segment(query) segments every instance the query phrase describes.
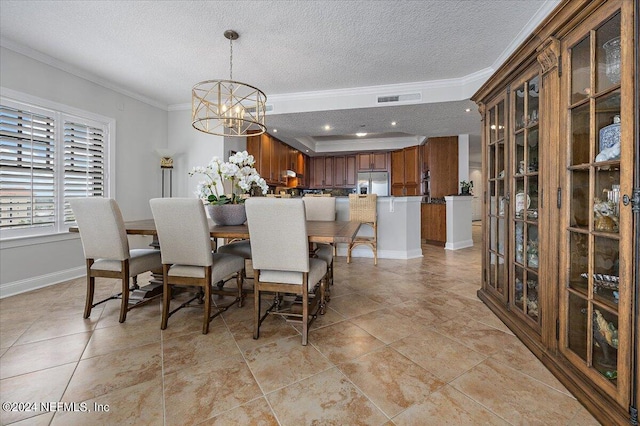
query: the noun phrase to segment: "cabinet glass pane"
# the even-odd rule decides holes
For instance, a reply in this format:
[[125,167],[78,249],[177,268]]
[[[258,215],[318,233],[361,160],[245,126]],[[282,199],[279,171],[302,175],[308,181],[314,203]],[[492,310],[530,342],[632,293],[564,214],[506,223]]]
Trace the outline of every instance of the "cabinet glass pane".
[[620,83],[620,67],[621,63],[620,50],[620,14],[618,13],[596,30],[596,56],[597,70],[596,75],[597,93],[601,92],[611,87]]
[[504,216],[505,212],[504,211],[505,207],[504,198],[504,189],[505,185],[504,180],[498,180],[496,183],[496,187],[498,198],[498,215],[500,216]]
[[500,101],[497,106],[498,111],[497,114],[497,136],[498,140],[503,140],[505,132],[506,124],[506,119],[505,115],[504,102]]
[[523,84],[516,88],[515,105],[515,129],[516,131],[524,127],[526,123],[525,108],[525,85]]
[[539,313],[538,290],[539,285],[538,280],[538,275],[532,272],[527,272],[527,284],[526,288],[527,296],[527,315],[536,321],[538,321]]
[[593,282],[593,288],[594,296],[601,300],[608,302],[614,307],[618,304],[619,298],[619,241],[615,239],[603,237],[595,237],[594,246],[594,256],[593,263],[594,267]]
[[492,107],[489,111],[489,142],[492,143],[496,141],[497,135],[497,124],[496,109]]
[[571,87],[571,104],[573,104],[587,98],[591,92],[590,85],[590,38],[586,37],[571,49],[571,60],[572,74],[571,78],[572,82]]
[[528,268],[534,269],[538,269],[539,262],[538,247],[539,249],[538,232],[538,226],[529,224],[527,226],[527,254],[526,263]]
[[596,153],[595,162],[612,161],[620,159],[620,129],[621,125],[620,118],[620,91],[617,90],[596,100],[596,126],[598,130],[597,134],[595,152]]
[[525,283],[525,272],[523,268],[515,266],[515,274],[514,301],[514,305],[521,310],[524,311]]
[[489,178],[496,178],[495,157],[496,153],[496,149],[495,145],[491,145],[488,150],[489,152],[487,160],[488,164]]
[[520,264],[524,264],[525,243],[524,238],[524,223],[516,220],[515,227],[515,261]]
[[572,144],[571,142],[571,163],[569,164],[576,165],[590,163],[589,138],[589,104],[585,104],[572,110],[571,113]]
[[515,196],[514,201],[514,208],[515,218],[522,219],[525,217],[525,213],[530,203],[530,198],[525,192],[524,181],[524,177],[519,177],[514,179]]
[[527,211],[527,220],[537,220],[538,206],[539,199],[538,182],[538,176],[531,176],[527,178],[527,194],[529,197],[529,205]]
[[497,144],[497,155],[496,162],[497,170],[499,170],[499,177],[503,177],[504,176],[505,166],[505,151],[504,144],[505,143],[501,142]]
[[489,285],[493,288],[499,293],[504,294],[504,259],[494,253],[490,253],[489,278]]
[[496,252],[497,250],[497,218],[495,217],[491,217],[489,222],[490,224],[490,228],[488,231],[489,233],[490,247],[489,247],[491,251]]
[[569,294],[568,331],[568,347],[581,358],[586,362],[587,358],[587,343],[588,327],[587,318],[588,312],[586,300],[572,293]]
[[530,127],[534,125],[537,125],[539,117],[539,77],[535,76],[528,82],[527,86],[528,90],[527,95],[527,127]]
[[594,308],[593,313],[593,346],[592,350],[593,358],[593,366],[604,376],[616,383],[617,371],[618,327],[618,316],[603,309]]
[[593,211],[594,231],[603,232],[619,233],[620,195],[620,170],[617,164],[609,166],[601,167],[596,167],[595,180],[594,207]]
[[505,225],[505,220],[499,217],[498,222],[498,253],[502,255],[504,255],[505,251],[505,228],[504,223]]
[[570,226],[580,228],[587,229],[592,215],[589,206],[589,174],[588,170],[575,170],[570,172],[571,186],[571,191]]
[[586,296],[588,292],[588,235],[575,232],[569,232],[570,244],[570,248],[569,281],[568,286],[573,289],[580,292]]
[[538,157],[539,159],[538,150],[538,139],[539,133],[537,125],[532,127],[528,130],[527,137],[527,171],[530,173],[538,171],[539,164]]
[[519,132],[521,133],[516,134],[515,141],[515,163],[513,166],[514,174],[517,175],[525,173],[525,161],[524,154],[525,150],[524,143],[525,145],[524,136],[524,132]]

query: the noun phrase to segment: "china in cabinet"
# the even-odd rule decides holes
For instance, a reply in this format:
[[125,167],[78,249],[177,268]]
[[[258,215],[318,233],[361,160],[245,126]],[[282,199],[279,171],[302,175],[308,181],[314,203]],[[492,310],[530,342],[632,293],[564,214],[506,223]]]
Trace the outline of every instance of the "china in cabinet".
[[638,135],[638,106],[634,97],[638,82],[637,34],[637,0],[564,0],[472,98],[479,106],[482,120],[484,195],[483,235],[483,282],[477,296],[505,323],[602,424],[629,424],[637,413],[638,379],[634,363],[638,365],[636,306],[638,302],[636,266],[640,243],[633,237],[640,210],[640,188],[634,188],[634,174],[639,173],[638,153],[633,146]]

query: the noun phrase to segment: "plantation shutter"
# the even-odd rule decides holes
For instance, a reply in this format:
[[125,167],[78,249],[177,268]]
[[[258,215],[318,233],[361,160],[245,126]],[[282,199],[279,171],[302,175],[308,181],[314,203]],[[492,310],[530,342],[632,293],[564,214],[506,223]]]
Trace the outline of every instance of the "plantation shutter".
[[75,220],[69,204],[69,198],[82,197],[105,197],[105,153],[106,131],[102,128],[65,120],[64,125],[64,224],[72,224]]
[[55,125],[52,117],[5,106],[0,107],[0,229],[34,228],[55,227],[55,180],[54,176],[55,164]]

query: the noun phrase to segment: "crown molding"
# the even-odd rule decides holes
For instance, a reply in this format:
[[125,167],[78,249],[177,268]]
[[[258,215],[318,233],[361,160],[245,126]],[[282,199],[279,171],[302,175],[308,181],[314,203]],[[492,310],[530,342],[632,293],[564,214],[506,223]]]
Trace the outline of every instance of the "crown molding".
[[5,38],[0,38],[0,46],[30,58],[68,73],[124,95],[149,105],[168,112],[168,106],[161,102],[123,88],[109,81],[64,62],[38,51],[14,42]]

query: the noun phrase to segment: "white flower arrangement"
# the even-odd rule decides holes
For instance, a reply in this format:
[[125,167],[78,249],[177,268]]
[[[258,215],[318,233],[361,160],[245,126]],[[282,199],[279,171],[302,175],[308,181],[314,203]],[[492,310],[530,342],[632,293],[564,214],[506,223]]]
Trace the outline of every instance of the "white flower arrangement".
[[[246,194],[255,186],[260,188],[263,194],[267,194],[268,188],[265,180],[262,178],[254,167],[255,161],[254,157],[246,151],[242,151],[231,155],[228,162],[222,162],[218,157],[214,156],[206,167],[196,166],[189,173],[189,177],[198,174],[206,175],[206,179],[198,183],[195,194],[207,203],[215,205],[228,204],[239,204],[244,203],[245,199],[241,194]],[[220,195],[218,191],[218,185],[224,180],[230,180],[232,193],[228,196],[225,194]]]

